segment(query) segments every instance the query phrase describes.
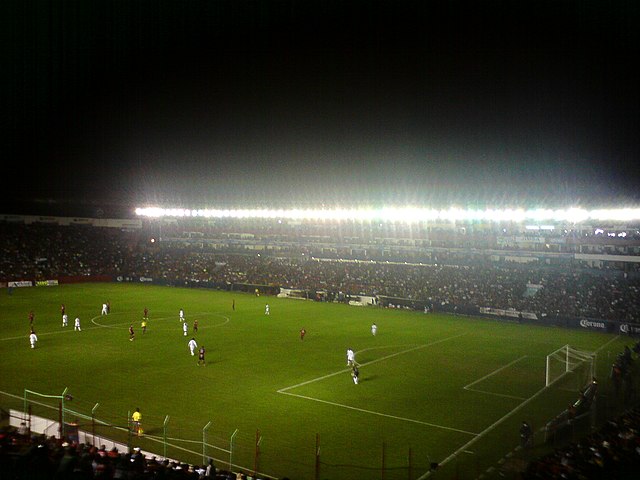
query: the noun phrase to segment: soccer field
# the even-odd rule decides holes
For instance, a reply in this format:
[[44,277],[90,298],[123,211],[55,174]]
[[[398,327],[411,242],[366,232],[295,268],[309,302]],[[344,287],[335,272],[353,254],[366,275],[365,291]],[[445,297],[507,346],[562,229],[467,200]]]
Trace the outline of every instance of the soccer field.
[[[545,387],[545,356],[566,344],[598,354],[598,377],[605,378],[612,360],[623,348],[627,339],[598,333],[415,312],[282,299],[237,293],[131,284],[90,284],[16,289],[0,296],[1,408],[21,408],[24,389],[58,396],[66,387],[73,398],[65,408],[109,423],[100,432],[164,455],[199,465],[204,454],[214,458],[217,466],[276,478],[350,480],[368,479],[475,478],[516,450],[519,424],[526,419],[538,430],[577,397],[575,388]],[[142,412],[144,436],[131,439],[126,431],[128,417],[138,406]],[[346,349],[353,348],[360,368],[360,384],[354,385],[346,364]],[[191,337],[206,348],[206,366],[199,366],[186,345]],[[35,349],[30,349],[28,312],[33,310],[38,341]],[[34,406],[34,413],[57,419],[56,402],[50,402],[51,408]],[[140,325],[145,307],[149,309],[148,328],[143,335]],[[62,327],[60,305],[65,304],[70,326]],[[185,337],[178,313],[183,308],[189,331]],[[103,302],[111,304],[110,315],[100,315]],[[73,322],[79,316],[82,331],[74,331]],[[135,340],[129,341],[129,325],[135,329]],[[430,464],[438,463],[440,468],[429,474]],[[200,324],[196,334],[191,330],[195,319]],[[375,336],[370,332],[373,322],[379,327]],[[271,313],[264,315],[267,302]]]

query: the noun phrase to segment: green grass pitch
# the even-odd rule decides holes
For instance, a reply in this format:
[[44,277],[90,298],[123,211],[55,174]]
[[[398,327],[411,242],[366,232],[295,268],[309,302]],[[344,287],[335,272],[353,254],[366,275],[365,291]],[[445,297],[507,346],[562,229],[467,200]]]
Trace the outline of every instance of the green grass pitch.
[[[431,462],[440,462],[437,478],[475,478],[518,446],[518,425],[526,418],[537,430],[575,398],[575,393],[561,388],[544,389],[546,355],[564,345],[598,353],[599,376],[605,377],[611,358],[623,349],[625,339],[611,335],[433,314],[282,299],[240,293],[127,284],[88,284],[15,289],[10,296],[5,289],[0,296],[0,407],[22,408],[23,389],[58,395],[66,388],[73,397],[66,408],[89,415],[94,408],[96,417],[115,427],[101,427],[101,433],[129,442],[128,434],[114,426],[127,427],[127,414],[140,406],[145,435],[131,440],[161,457],[167,436],[167,456],[198,464],[202,461],[202,439],[206,436],[205,454],[216,459],[217,467],[251,472],[255,469],[274,478],[352,480],[378,478],[393,479],[426,478]],[[353,385],[346,363],[346,348],[354,348],[360,368],[360,385]],[[199,368],[186,343],[192,336],[207,349],[207,365]],[[38,347],[30,349],[28,311],[34,310]],[[57,418],[55,409],[34,406],[34,413]],[[184,337],[177,312],[183,307],[189,333]],[[144,336],[140,326],[145,306],[149,309],[148,329]],[[64,302],[69,316],[69,326],[62,328],[60,308]],[[111,303],[111,314],[101,317],[102,302]],[[73,318],[80,316],[82,332],[74,332]],[[136,340],[129,342],[128,327],[134,325]],[[199,319],[199,332],[192,333],[193,320]],[[378,324],[377,336],[371,335],[371,323]],[[304,340],[299,339],[301,327],[307,329]],[[265,303],[270,305],[270,315],[265,315]]]

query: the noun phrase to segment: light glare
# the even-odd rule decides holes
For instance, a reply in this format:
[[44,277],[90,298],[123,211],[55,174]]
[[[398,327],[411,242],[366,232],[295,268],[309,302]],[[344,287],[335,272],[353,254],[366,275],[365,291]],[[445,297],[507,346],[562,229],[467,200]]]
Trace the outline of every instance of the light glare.
[[[333,221],[373,221],[414,223],[440,221],[453,222],[462,222],[485,221],[497,223],[504,222],[520,223],[526,221],[536,223],[545,221],[574,223],[578,224],[589,220],[606,221],[627,221],[640,220],[640,208],[604,209],[587,210],[580,208],[556,209],[491,209],[479,210],[454,207],[441,210],[411,207],[387,207],[380,209],[255,209],[192,209],[148,207],[135,209],[135,215],[153,218],[164,217],[184,217],[258,219],[318,220]],[[554,228],[550,225],[529,225],[527,229],[542,229],[547,230]]]

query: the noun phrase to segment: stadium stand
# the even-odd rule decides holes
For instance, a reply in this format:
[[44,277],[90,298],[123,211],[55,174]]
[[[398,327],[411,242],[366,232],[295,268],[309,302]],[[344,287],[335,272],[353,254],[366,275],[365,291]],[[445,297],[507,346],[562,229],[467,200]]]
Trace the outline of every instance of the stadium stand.
[[[614,235],[593,234],[592,230],[530,234],[518,228],[467,232],[434,228],[416,231],[404,225],[395,227],[343,225],[282,224],[275,221],[241,221],[221,220],[212,225],[173,221],[160,224],[146,221],[127,225],[96,226],[91,222],[6,216],[0,219],[0,286],[7,287],[12,281],[151,281],[157,284],[229,289],[258,285],[270,287],[273,294],[281,287],[311,292],[310,298],[321,301],[348,301],[351,294],[377,297],[380,305],[479,315],[483,309],[511,310],[546,323],[558,324],[558,319],[593,319],[640,324],[640,262],[636,261],[640,251],[640,234],[633,228],[612,230]],[[136,457],[136,452],[106,452],[91,445],[65,445],[54,439],[26,436],[8,427],[0,431],[0,477],[9,479],[34,478],[190,478],[236,479],[235,472],[218,471],[216,477],[204,475],[200,467]],[[640,461],[640,410],[636,407],[587,438],[530,463],[523,478],[627,478]],[[612,367],[612,378],[626,378],[630,352],[623,352]],[[595,390],[587,390],[575,405],[587,409]]]
[[103,446],[98,447],[90,444],[70,443],[62,439],[40,435],[28,435],[12,427],[5,427],[0,430],[0,478],[11,480],[34,479],[49,480],[80,480],[124,478],[135,480],[157,479],[194,480],[237,480],[239,474],[242,479],[248,478],[244,474],[216,468],[212,461],[207,465],[194,465],[182,463],[177,461],[161,460],[154,457],[145,457],[137,447],[128,452],[120,452],[115,447],[109,451]]
[[[0,222],[0,238],[4,242],[0,265],[0,281],[56,279],[62,283],[71,279],[89,281],[104,277],[137,282],[141,277],[160,284],[196,286],[223,289],[237,288],[241,285],[270,285],[274,293],[280,287],[310,291],[314,299],[317,292],[327,292],[321,299],[334,300],[341,294],[380,297],[382,306],[393,304],[422,310],[426,306],[434,310],[472,314],[479,314],[482,307],[532,313],[531,318],[561,323],[558,319],[580,318],[640,323],[640,276],[632,263],[619,268],[592,268],[578,262],[568,266],[545,262],[525,263],[492,260],[489,252],[484,257],[446,249],[438,253],[439,259],[425,262],[373,260],[364,254],[361,259],[313,257],[302,243],[293,251],[275,251],[271,247],[277,246],[262,238],[261,249],[256,249],[256,235],[247,233],[248,227],[234,229],[239,239],[227,248],[219,243],[217,248],[207,248],[201,235],[210,235],[209,229],[180,231],[181,238],[162,235],[152,242],[154,226],[132,229],[37,223]],[[351,244],[348,248],[350,257],[357,249]],[[297,230],[288,229],[286,234],[291,238]],[[341,244],[333,244],[338,251]]]

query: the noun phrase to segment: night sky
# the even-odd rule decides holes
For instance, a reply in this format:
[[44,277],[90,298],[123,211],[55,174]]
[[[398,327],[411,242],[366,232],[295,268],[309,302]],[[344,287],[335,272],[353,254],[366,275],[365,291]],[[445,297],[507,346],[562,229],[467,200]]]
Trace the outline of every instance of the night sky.
[[638,162],[640,9],[638,1],[475,1],[253,1],[233,0],[60,2],[35,0],[8,2],[2,7],[2,122],[5,166],[1,184],[7,199],[177,206],[276,206],[424,204],[509,205],[640,203]]

